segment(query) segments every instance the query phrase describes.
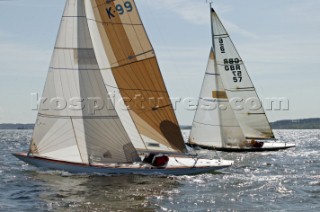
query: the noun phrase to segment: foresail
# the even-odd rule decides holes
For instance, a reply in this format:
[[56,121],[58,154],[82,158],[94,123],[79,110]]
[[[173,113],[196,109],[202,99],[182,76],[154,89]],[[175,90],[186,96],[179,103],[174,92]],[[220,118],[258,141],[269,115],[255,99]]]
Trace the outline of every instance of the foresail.
[[199,98],[198,105],[192,125],[192,128],[190,134],[189,143],[194,144],[205,146],[216,146],[220,147],[223,146],[222,137],[220,116],[218,106],[219,108],[219,103],[217,97],[222,95],[221,94],[217,87],[216,81],[217,73],[215,72],[214,55],[212,51],[211,51],[200,94]]
[[114,101],[116,110],[128,134],[137,150],[180,152],[185,152],[185,146],[177,120],[158,65],[155,54],[141,21],[134,0],[91,0],[86,2],[89,26],[96,54],[105,85],[108,90],[114,92],[116,96],[120,96],[125,101]]
[[40,107],[31,147],[31,153],[38,155],[60,160],[73,162],[88,163],[97,162],[101,163],[120,162],[131,162],[137,160],[137,154],[114,108],[104,84],[93,47],[88,26],[83,0],[67,0],[51,62],[48,75],[46,82]]
[[209,59],[205,75],[200,94],[198,106],[193,123],[189,141],[191,144],[195,144],[203,146],[220,148],[230,146],[239,146],[245,139],[241,129],[231,108],[221,80],[220,74],[215,67],[215,56],[213,51],[211,50]]
[[[217,62],[217,67],[221,75],[221,78],[227,94],[234,110],[237,119],[244,134],[248,138],[254,138],[261,139],[274,138],[272,130],[254,86],[248,74],[245,66],[230,37],[214,10],[213,9],[211,14],[212,18],[214,43]],[[249,103],[251,102],[256,103],[256,106]]]

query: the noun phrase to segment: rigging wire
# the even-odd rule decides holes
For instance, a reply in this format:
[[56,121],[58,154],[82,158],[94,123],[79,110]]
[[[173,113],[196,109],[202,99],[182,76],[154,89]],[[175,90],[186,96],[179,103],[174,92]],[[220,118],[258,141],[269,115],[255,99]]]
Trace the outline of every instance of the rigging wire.
[[[159,20],[160,19],[153,14],[155,13],[149,12],[153,10],[153,8],[147,4],[146,4],[143,6],[147,8],[144,12],[148,14],[146,15],[140,15],[143,16],[140,18],[145,19],[142,17],[147,17],[149,18],[154,25],[155,30],[159,37],[159,40],[166,45],[169,45],[170,41],[166,38],[169,36],[165,36],[163,33],[163,31],[164,29],[160,27]],[[178,76],[181,80],[177,84],[182,87],[183,90],[185,91],[184,94],[188,94],[191,93],[190,86],[187,86],[185,78],[181,71],[178,67],[179,67],[178,64],[174,59],[172,62],[172,69],[176,72]],[[176,58],[172,52],[168,50],[165,50],[166,54],[170,57],[168,58]],[[160,18],[162,17],[160,16],[159,16]],[[158,62],[161,63],[161,62],[162,61]]]

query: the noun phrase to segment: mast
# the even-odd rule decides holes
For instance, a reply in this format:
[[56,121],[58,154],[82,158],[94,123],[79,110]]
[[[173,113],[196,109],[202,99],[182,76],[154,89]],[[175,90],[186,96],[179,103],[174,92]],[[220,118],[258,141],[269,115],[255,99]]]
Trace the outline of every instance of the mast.
[[40,156],[64,161],[90,164],[95,162],[104,163],[132,162],[137,160],[138,156],[123,125],[114,109],[115,108],[97,107],[105,103],[110,105],[111,99],[105,86],[103,80],[97,60],[97,56],[94,50],[93,41],[89,29],[85,9],[84,0],[67,0],[56,41],[43,93],[43,99],[48,100],[41,102],[36,123],[31,146],[30,153]]
[[[222,121],[221,114],[220,109],[221,111],[220,104],[219,92],[217,92],[217,98],[218,108],[217,106],[218,113],[218,117],[220,125],[220,132],[222,147],[226,146],[225,145],[225,138],[223,134],[221,124],[222,126]],[[212,48],[214,56],[215,57],[216,52],[214,38],[215,34],[214,33],[213,23],[212,12],[214,12],[214,10],[212,6],[213,2],[211,0],[210,5],[210,12],[211,28],[212,44]],[[215,70],[218,70],[217,63],[216,59],[215,58],[214,63]],[[216,82],[216,85],[218,85],[218,77],[215,78]]]
[[[229,99],[236,98],[242,98],[244,102],[249,98],[254,98],[261,102],[256,92],[255,88],[244,64],[228,33],[215,12],[213,10],[212,15],[212,27],[214,35],[214,45],[220,45],[220,49],[224,50],[216,52],[217,61],[217,68],[219,69],[224,86]],[[267,117],[262,106],[255,111],[250,111],[250,109],[242,110],[234,110],[234,112],[246,138],[263,139],[275,139]]]
[[211,25],[211,29],[212,43],[213,51],[215,54],[215,46],[214,35],[213,20],[212,16],[212,12],[214,12],[214,10],[212,6],[213,3],[211,1],[209,5],[210,5],[210,17]]
[[[223,139],[221,125],[219,108],[216,106],[219,106],[219,100],[217,95],[219,92],[218,76],[215,62],[214,48],[212,47],[210,50],[207,67],[205,71],[204,77],[199,96],[198,105],[197,109],[194,116],[192,127],[190,134],[189,143],[198,145],[202,146],[217,147],[221,147],[223,144]],[[210,15],[211,13],[211,6],[210,8]]]
[[[211,5],[210,6],[212,37],[212,46],[205,75],[200,94],[199,102],[199,106],[195,114],[189,143],[207,147],[221,148],[228,147],[237,147],[239,148],[242,143],[246,142],[246,140],[241,129],[229,102],[229,99],[222,81],[221,74],[218,65],[216,54],[219,54],[220,49],[216,49],[214,26],[214,21],[212,18],[214,11]],[[214,102],[217,103],[212,111],[200,110],[200,105],[204,104],[212,106]]]

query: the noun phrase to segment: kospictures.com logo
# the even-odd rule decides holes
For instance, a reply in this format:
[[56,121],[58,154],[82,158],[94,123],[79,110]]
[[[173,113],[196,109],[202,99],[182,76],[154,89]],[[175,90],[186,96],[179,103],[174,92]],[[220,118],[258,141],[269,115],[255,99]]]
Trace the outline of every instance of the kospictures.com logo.
[[247,112],[258,111],[263,108],[268,111],[289,111],[289,99],[284,97],[275,97],[265,98],[261,101],[255,97],[249,97],[245,99],[242,97],[235,97],[228,99],[222,101],[211,97],[198,99],[193,97],[187,97],[183,98],[179,97],[170,98],[170,102],[166,97],[152,97],[148,96],[147,98],[140,94],[137,94],[132,97],[122,97],[118,94],[112,93],[105,97],[88,97],[84,98],[80,97],[71,97],[67,99],[63,97],[41,97],[36,93],[31,93],[31,109],[34,110],[46,111],[50,110],[59,111],[67,110],[72,111],[86,111],[86,113],[94,115],[96,111],[107,110],[115,110],[115,108],[122,110],[130,110],[134,109],[141,110],[154,110],[169,107],[175,110],[180,109],[189,111],[202,110],[226,110],[230,109],[238,111],[243,111]]

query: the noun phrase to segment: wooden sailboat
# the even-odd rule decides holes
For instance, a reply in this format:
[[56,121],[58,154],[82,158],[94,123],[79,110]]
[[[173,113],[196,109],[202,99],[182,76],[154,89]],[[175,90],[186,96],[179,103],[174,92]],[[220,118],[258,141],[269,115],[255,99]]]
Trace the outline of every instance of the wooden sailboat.
[[[217,159],[204,159],[188,154],[157,61],[155,54],[139,16],[134,0],[67,0],[52,58],[42,98],[29,152],[13,154],[18,158],[28,163],[39,167],[63,170],[75,173],[130,174],[169,174],[178,175],[202,173],[228,167],[234,162]],[[141,99],[150,100],[160,100],[155,104],[141,104]],[[120,97],[127,101],[118,101],[113,95]]]
[[244,107],[236,108],[235,103],[242,103],[251,98],[260,102],[254,86],[248,74],[244,63],[236,49],[228,33],[214,10],[210,5],[212,28],[213,46],[211,50],[208,64],[201,90],[199,101],[199,105],[195,115],[189,140],[189,144],[206,148],[227,151],[268,151],[284,149],[296,146],[295,145],[276,141],[276,140],[262,105],[258,108],[250,109]]

